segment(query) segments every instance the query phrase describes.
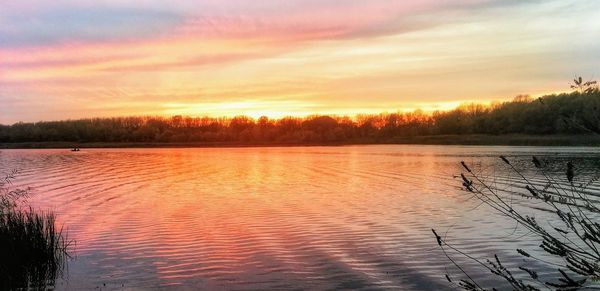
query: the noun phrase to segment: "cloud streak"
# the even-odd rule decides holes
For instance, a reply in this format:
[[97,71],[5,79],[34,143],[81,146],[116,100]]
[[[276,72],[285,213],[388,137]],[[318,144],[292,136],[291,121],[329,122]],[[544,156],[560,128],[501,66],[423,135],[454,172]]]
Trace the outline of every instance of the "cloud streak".
[[0,20],[0,42],[3,47],[27,47],[53,44],[64,42],[111,41],[109,40],[147,37],[168,31],[184,20],[178,15],[173,13],[140,9],[120,9],[107,7],[95,8],[51,8],[47,11],[40,11],[32,15],[18,13],[10,14],[5,9]]
[[[0,123],[53,118],[72,118],[85,111],[86,115],[171,114],[174,109],[165,104],[180,104],[176,112],[200,115],[224,114],[227,104],[260,104],[260,111],[277,115],[326,112],[391,111],[414,108],[419,104],[448,104],[462,100],[489,100],[521,93],[547,92],[564,88],[564,82],[574,74],[597,75],[599,41],[589,36],[600,31],[600,22],[595,12],[600,10],[600,3],[585,1],[495,1],[487,0],[443,1],[273,0],[255,1],[239,0],[171,1],[169,5],[157,0],[118,1],[58,0],[51,2],[31,0],[7,0],[0,12],[0,100],[11,106],[0,108]],[[47,113],[48,102],[55,104],[55,112]],[[108,103],[112,104],[110,110],[101,109]]]

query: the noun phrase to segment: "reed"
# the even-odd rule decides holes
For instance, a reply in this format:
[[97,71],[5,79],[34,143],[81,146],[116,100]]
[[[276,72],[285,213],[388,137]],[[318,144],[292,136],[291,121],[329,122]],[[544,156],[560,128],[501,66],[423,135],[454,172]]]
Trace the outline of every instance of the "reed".
[[34,211],[32,208],[22,209],[16,201],[22,201],[24,195],[28,194],[28,190],[14,190],[8,187],[15,176],[11,174],[0,183],[0,194],[2,201],[0,208],[0,290],[29,289],[45,289],[54,285],[56,278],[62,275],[69,255],[68,251],[70,243],[62,228],[57,229],[54,213]]
[[[547,168],[547,164],[533,156],[531,164],[545,183],[532,183],[533,179],[515,166],[509,158],[500,155],[502,163],[510,172],[515,173],[519,181],[506,188],[484,178],[482,173],[474,170],[465,163],[461,162],[464,171],[460,176],[464,191],[503,216],[517,223],[540,241],[539,248],[530,250],[515,249],[515,254],[522,259],[517,266],[508,267],[503,263],[501,258],[496,254],[491,258],[476,257],[456,247],[432,228],[436,240],[445,255],[458,270],[457,276],[446,274],[446,279],[455,286],[467,290],[495,290],[496,285],[488,286],[477,280],[458,263],[457,256],[471,260],[507,285],[513,290],[567,290],[600,289],[600,198],[597,192],[589,189],[600,181],[598,173],[586,182],[577,179],[576,165],[570,162],[566,163],[564,173],[559,176],[553,176]],[[539,203],[535,207],[516,207],[515,199],[531,200]],[[548,220],[538,221],[535,217],[549,217]],[[539,275],[543,270],[544,276]]]

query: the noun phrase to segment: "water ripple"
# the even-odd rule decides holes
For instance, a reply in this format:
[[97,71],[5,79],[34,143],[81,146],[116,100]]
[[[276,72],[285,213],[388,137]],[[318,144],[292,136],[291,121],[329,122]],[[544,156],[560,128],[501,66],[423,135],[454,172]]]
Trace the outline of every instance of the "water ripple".
[[[488,171],[498,185],[516,186],[514,177],[497,170],[495,157],[501,153],[517,160],[532,154],[562,158],[572,152],[588,160],[599,156],[592,150],[563,148],[391,146],[349,147],[190,149],[85,149],[77,153],[60,150],[9,150],[0,152],[0,163],[22,170],[16,185],[27,185],[33,188],[32,202],[36,207],[54,210],[76,244],[76,259],[70,262],[68,279],[57,285],[57,289],[93,289],[100,286],[111,289],[134,288],[237,290],[332,290],[345,289],[368,290],[449,290],[443,276],[447,264],[430,233],[432,227],[446,229],[457,246],[476,254],[486,255],[505,251],[508,255],[513,247],[491,236],[479,226],[497,231],[497,237],[508,237],[515,227],[468,200],[458,189],[459,161],[466,160]],[[532,179],[533,184],[543,186],[544,179]],[[526,238],[519,243],[536,245]]]

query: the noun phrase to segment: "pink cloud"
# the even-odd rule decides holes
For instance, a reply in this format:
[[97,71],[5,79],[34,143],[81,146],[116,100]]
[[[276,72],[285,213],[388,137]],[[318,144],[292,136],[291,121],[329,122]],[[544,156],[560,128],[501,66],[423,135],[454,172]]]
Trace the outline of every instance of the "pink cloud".
[[338,38],[351,35],[359,31],[370,30],[379,25],[384,24],[396,19],[413,15],[437,7],[436,1],[422,1],[418,2],[398,1],[394,3],[387,1],[344,1],[324,1],[318,2],[310,1],[299,6],[286,7],[255,14],[246,13],[238,14],[204,14],[192,16],[181,26],[175,29],[177,34],[194,35],[200,37],[247,38],[267,38],[295,40],[320,39]]
[[[433,9],[440,4],[435,1],[424,1],[414,2],[400,1],[394,2],[378,0],[370,1],[281,1],[268,0],[260,2],[239,0],[227,2],[219,1],[207,1],[197,7],[193,7],[177,2],[173,7],[188,7],[185,21],[166,35],[147,36],[143,37],[113,40],[83,41],[75,39],[59,43],[26,47],[0,49],[0,65],[17,69],[25,69],[93,65],[114,62],[121,63],[129,59],[134,60],[146,57],[159,56],[164,50],[154,48],[171,43],[211,42],[227,40],[242,42],[262,42],[265,47],[264,51],[278,53],[286,49],[291,49],[307,41],[336,39],[355,36],[362,31],[367,31],[371,34],[378,34],[376,27],[397,19],[429,9]],[[179,66],[186,63],[203,63],[209,60],[231,60],[266,56],[266,53],[259,54],[252,52],[216,52],[199,52],[191,57],[188,52],[183,61],[150,61],[151,63],[121,66],[121,68],[164,68],[170,65]],[[7,7],[17,12],[39,9],[45,5],[34,6],[37,1],[9,1]],[[60,1],[52,5],[93,6],[96,1]],[[123,6],[122,1],[105,1],[102,5],[115,6]],[[152,8],[156,1],[146,0],[137,2]],[[119,69],[118,65],[112,67]]]

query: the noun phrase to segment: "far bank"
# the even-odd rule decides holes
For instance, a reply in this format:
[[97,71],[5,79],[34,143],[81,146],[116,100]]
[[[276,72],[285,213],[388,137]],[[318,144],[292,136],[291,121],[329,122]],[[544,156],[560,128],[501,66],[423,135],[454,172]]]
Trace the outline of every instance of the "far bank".
[[212,147],[271,147],[294,146],[331,146],[383,144],[462,145],[490,145],[523,146],[600,146],[600,135],[533,135],[513,134],[511,135],[442,135],[408,136],[398,137],[382,140],[351,140],[343,142],[311,143],[283,143],[273,142],[267,143],[245,142],[86,142],[82,143],[58,141],[42,142],[0,143],[0,149],[31,149],[54,148],[71,148],[75,147],[84,148],[156,148]]

